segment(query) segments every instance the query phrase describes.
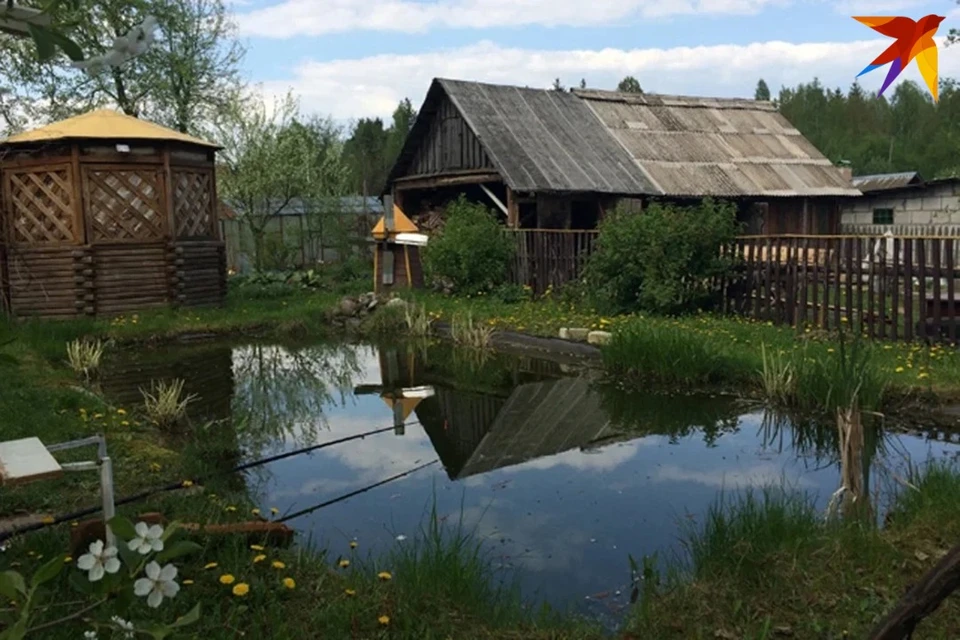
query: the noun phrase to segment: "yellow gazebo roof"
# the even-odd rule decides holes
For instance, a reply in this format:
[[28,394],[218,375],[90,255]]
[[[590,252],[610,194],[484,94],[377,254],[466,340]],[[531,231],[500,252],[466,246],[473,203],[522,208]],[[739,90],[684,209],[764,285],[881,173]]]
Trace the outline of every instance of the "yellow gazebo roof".
[[[417,233],[419,229],[403,212],[398,206],[394,205],[394,228],[393,233]],[[381,218],[372,230],[372,234],[376,239],[381,239],[386,236],[385,217]]]
[[53,141],[67,139],[92,139],[123,140],[138,139],[175,141],[219,149],[218,145],[109,109],[100,109],[54,123],[26,132],[12,136],[0,142],[0,144],[10,144]]

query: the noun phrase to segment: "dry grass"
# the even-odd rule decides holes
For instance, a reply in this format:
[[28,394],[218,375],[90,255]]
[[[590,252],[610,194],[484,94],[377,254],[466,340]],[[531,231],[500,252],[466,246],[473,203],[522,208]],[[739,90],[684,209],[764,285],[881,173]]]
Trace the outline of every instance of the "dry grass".
[[424,305],[417,305],[407,304],[404,308],[404,317],[408,333],[416,337],[426,337],[430,335],[431,331],[431,319]]
[[164,428],[174,427],[186,417],[187,406],[196,398],[196,394],[191,394],[184,397],[183,392],[184,380],[176,379],[170,382],[162,381],[151,383],[150,392],[141,387],[140,391],[144,399],[144,407],[146,414],[151,421],[159,427]]
[[66,348],[68,366],[76,373],[86,379],[91,378],[99,369],[104,350],[103,342],[99,340],[91,341],[83,339],[77,339],[67,343]]
[[451,324],[451,335],[455,343],[464,346],[476,348],[485,348],[489,347],[491,337],[493,333],[493,328],[488,325],[481,324],[475,321],[472,313],[469,312],[465,314],[458,314],[453,317]]

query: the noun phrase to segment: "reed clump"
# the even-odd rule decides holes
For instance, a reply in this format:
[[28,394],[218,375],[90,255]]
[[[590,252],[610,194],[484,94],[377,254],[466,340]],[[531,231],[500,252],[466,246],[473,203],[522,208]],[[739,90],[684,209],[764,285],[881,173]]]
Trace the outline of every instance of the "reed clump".
[[424,305],[408,305],[404,306],[404,319],[408,333],[415,337],[426,337],[430,335],[431,331],[431,319]]
[[74,372],[88,380],[96,374],[99,370],[104,350],[103,342],[99,340],[91,341],[78,339],[67,343],[66,347],[68,364]]
[[184,382],[181,378],[169,382],[165,381],[152,381],[150,390],[139,389],[144,400],[144,409],[147,416],[153,423],[162,428],[171,428],[179,424],[186,418],[188,405],[198,397],[196,394],[183,395]]
[[475,348],[485,348],[489,347],[493,331],[493,327],[475,321],[472,313],[454,315],[451,324],[451,333],[453,341],[460,345]]

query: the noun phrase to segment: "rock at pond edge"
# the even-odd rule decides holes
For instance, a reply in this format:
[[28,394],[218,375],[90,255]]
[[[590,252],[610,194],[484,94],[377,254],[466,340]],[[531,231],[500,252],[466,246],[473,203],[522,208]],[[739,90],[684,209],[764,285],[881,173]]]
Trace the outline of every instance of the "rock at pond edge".
[[612,337],[612,333],[605,331],[590,331],[587,337],[587,343],[594,345],[604,345],[609,343]]

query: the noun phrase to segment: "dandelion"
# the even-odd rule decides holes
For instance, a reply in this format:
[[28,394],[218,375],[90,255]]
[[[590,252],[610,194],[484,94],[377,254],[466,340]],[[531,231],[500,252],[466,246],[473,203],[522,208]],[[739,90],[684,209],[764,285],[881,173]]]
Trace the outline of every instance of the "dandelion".
[[917,375],[918,379],[923,379],[929,377],[929,374],[926,372],[922,372]]
[[210,569],[215,568],[219,565],[218,564],[217,562],[209,562],[211,563],[207,563],[204,567],[205,571]]
[[147,596],[147,605],[152,608],[159,607],[164,598],[174,598],[181,587],[176,582],[177,568],[171,564],[165,565],[162,569],[158,563],[151,561],[145,568],[146,577],[138,579],[134,584],[134,594],[141,597]]
[[187,479],[188,480],[183,480],[181,484],[183,488],[188,488],[192,486],[193,486],[193,482],[191,480]]
[[230,574],[225,574],[220,576],[219,581],[221,584],[228,585],[235,583],[235,577]]
[[103,541],[98,540],[90,544],[89,549],[89,553],[82,555],[77,562],[77,567],[81,570],[88,572],[88,578],[90,582],[96,582],[102,579],[107,572],[113,574],[120,570],[120,562],[117,556],[117,551],[116,547],[105,547]]
[[260,513],[260,509],[256,508],[255,508],[251,510],[252,515],[257,516],[259,516],[261,512]]
[[241,597],[246,596],[249,592],[250,588],[248,584],[244,583],[238,583],[232,588],[232,592],[234,596]]
[[904,367],[902,366],[898,366],[895,370],[896,373],[901,373],[904,371]]
[[121,426],[128,426],[130,425],[129,421],[125,420],[124,420],[120,422]]
[[342,568],[346,568],[350,566],[350,561],[346,559],[341,559],[339,562],[339,567]]
[[358,542],[354,540],[350,541],[349,545],[351,549],[356,549],[358,546]]
[[184,585],[192,585],[194,584],[194,580],[190,579],[186,579],[182,581],[183,586]]
[[265,549],[266,548],[261,545],[250,545],[250,549],[256,551],[264,551]]
[[279,509],[275,507],[272,507],[271,506],[270,511],[272,515],[276,515],[279,513]]
[[382,625],[385,626],[389,625],[390,621],[390,617],[386,615],[382,615],[378,618],[378,622]]
[[225,510],[228,512],[234,512],[238,509],[235,506],[229,505],[225,507]]
[[264,554],[257,554],[253,559],[253,563],[259,563],[266,559],[266,555]]
[[65,564],[69,564],[74,559],[70,556],[66,556],[63,561]]
[[346,595],[351,597],[355,596],[357,592],[353,589],[347,588],[344,592]]
[[136,551],[142,555],[146,555],[152,552],[158,552],[163,550],[164,544],[161,538],[164,532],[162,527],[159,525],[148,526],[145,522],[138,522],[135,527],[136,537],[129,541],[128,546],[131,551]]
[[296,587],[296,583],[294,579],[290,577],[285,577],[282,581],[283,585],[288,589],[293,589]]
[[392,579],[392,574],[386,571],[381,571],[383,572],[378,573],[377,577],[381,580],[384,581],[388,581]]
[[286,568],[286,566],[284,562],[278,561],[273,561],[271,565],[273,568],[278,569],[282,569]]
[[154,462],[150,464],[150,470],[156,472],[160,471],[162,467],[161,466],[161,465],[155,462]]
[[122,408],[118,408],[116,412],[118,415],[123,416],[127,415],[127,411]]

